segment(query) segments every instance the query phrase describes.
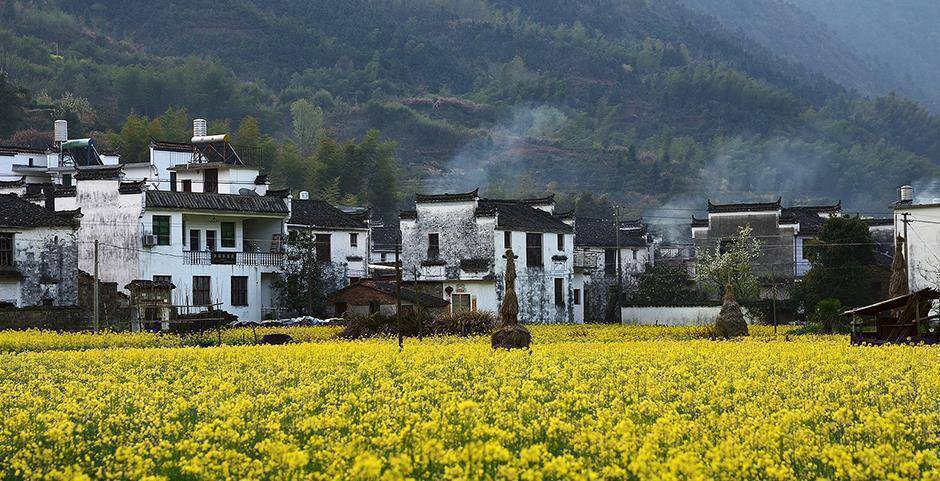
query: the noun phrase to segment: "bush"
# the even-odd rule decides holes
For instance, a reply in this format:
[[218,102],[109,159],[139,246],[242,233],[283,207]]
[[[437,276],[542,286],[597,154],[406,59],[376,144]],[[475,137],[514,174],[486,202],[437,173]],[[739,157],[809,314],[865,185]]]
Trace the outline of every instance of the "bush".
[[[446,314],[432,319],[426,312],[420,314],[423,319],[423,327],[419,322],[419,315],[412,314],[403,314],[401,321],[403,337],[416,337],[420,334],[431,336],[443,336],[448,335],[467,336],[488,334],[496,325],[495,315],[486,311],[476,311],[456,314]],[[348,339],[357,339],[398,335],[398,320],[396,315],[387,316],[378,314],[367,316],[351,316],[347,318],[345,328],[337,335],[341,338]]]

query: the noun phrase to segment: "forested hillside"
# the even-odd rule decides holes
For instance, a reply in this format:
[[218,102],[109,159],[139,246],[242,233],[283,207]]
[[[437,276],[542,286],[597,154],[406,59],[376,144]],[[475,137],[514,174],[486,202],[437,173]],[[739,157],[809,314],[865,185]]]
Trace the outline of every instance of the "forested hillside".
[[[350,0],[255,0],[168,2],[56,0],[26,2],[0,1],[0,64],[12,83],[7,90],[25,88],[14,126],[0,123],[0,136],[22,141],[43,137],[29,127],[48,130],[53,116],[68,117],[76,131],[97,131],[128,158],[139,155],[148,135],[185,136],[185,125],[193,115],[211,119],[211,130],[231,130],[239,142],[262,145],[265,165],[279,183],[345,202],[388,202],[378,210],[389,212],[420,189],[451,190],[480,186],[491,195],[558,192],[563,200],[603,211],[602,194],[638,213],[649,207],[703,204],[705,197],[726,200],[780,193],[801,202],[843,199],[850,208],[883,210],[898,184],[935,175],[940,157],[940,121],[919,105],[896,95],[866,99],[814,70],[772,54],[752,40],[673,0]],[[847,57],[846,71],[863,68]],[[398,183],[381,181],[397,171]]]

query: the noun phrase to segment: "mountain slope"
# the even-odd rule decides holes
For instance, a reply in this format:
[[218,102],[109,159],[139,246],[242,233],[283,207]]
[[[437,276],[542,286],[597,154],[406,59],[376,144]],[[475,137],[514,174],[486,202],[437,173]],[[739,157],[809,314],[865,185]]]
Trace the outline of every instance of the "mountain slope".
[[[883,206],[896,187],[914,176],[933,177],[940,154],[940,122],[917,104],[896,96],[868,101],[806,67],[774,55],[758,43],[673,0],[413,0],[401,3],[372,0],[251,0],[168,2],[49,0],[41,2],[8,1],[0,4],[0,63],[14,81],[29,87],[39,103],[50,102],[67,111],[66,92],[89,101],[95,112],[81,116],[77,129],[116,130],[131,111],[154,118],[171,106],[186,106],[191,114],[236,124],[247,114],[259,118],[265,132],[279,139],[291,138],[290,104],[304,98],[323,109],[328,130],[340,138],[358,138],[374,127],[399,143],[398,158],[407,194],[420,188],[451,189],[481,186],[494,193],[521,194],[547,191],[608,193],[636,211],[690,197],[749,198],[782,191],[808,199],[850,198],[862,206]],[[825,55],[842,59],[846,77],[858,72],[860,60],[836,47]]]

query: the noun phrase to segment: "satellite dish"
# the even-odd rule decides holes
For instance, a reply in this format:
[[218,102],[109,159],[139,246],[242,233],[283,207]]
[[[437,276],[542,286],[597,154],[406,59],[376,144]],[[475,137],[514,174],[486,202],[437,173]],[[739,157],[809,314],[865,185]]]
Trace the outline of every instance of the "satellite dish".
[[247,196],[259,196],[259,194],[253,190],[248,188],[240,188],[238,192],[240,194],[238,195]]

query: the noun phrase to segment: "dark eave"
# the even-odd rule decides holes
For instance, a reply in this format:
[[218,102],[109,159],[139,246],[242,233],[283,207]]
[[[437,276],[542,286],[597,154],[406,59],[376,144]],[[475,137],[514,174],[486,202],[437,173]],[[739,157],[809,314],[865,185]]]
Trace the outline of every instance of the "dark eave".
[[782,197],[779,197],[775,202],[761,203],[743,203],[721,204],[715,204],[708,200],[708,213],[723,213],[746,212],[767,212],[780,210],[781,206]]
[[475,189],[474,191],[463,193],[424,194],[416,194],[415,199],[415,203],[428,203],[451,202],[473,201],[479,198],[478,193],[479,189]]
[[221,194],[194,192],[178,192],[146,190],[146,208],[151,209],[162,209],[240,213],[263,214],[286,216],[290,212],[281,198],[246,195]]

